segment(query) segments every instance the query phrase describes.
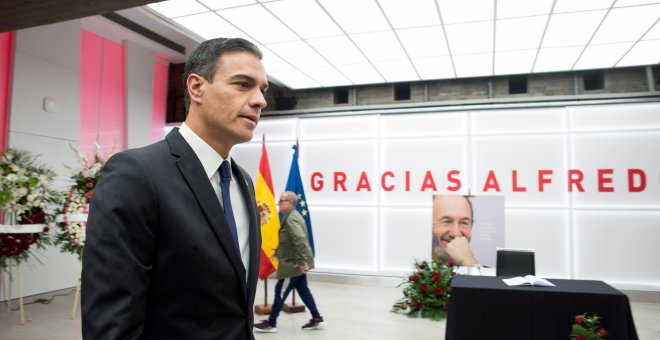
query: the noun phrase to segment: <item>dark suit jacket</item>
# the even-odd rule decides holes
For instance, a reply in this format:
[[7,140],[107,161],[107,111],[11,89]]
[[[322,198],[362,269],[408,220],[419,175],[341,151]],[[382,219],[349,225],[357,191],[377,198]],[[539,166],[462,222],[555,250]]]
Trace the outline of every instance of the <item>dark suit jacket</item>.
[[143,148],[130,150],[113,155],[105,165],[91,201],[83,260],[82,283],[82,330],[84,339],[252,339],[253,312],[261,243],[258,213],[255,202],[253,184],[248,174],[234,162],[232,167],[249,212],[250,263],[246,273],[228,226],[220,203],[197,156],[176,128],[164,140]]

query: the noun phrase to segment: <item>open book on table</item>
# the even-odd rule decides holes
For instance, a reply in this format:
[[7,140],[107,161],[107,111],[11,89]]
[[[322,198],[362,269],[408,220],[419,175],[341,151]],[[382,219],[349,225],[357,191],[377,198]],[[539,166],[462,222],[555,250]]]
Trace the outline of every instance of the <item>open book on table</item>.
[[531,285],[532,286],[555,286],[554,284],[545,279],[532,275],[527,275],[523,277],[521,276],[506,279],[502,279],[504,283],[505,283],[509,286]]

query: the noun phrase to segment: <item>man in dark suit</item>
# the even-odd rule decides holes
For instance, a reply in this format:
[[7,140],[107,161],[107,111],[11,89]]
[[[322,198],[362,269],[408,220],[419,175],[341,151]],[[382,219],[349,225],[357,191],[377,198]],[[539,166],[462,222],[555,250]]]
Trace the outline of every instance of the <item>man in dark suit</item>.
[[268,84],[259,49],[247,40],[219,38],[203,42],[189,57],[184,74],[185,98],[188,115],[180,129],[174,129],[164,140],[143,148],[118,153],[109,159],[104,168],[91,202],[83,260],[82,285],[82,330],[84,339],[252,339],[253,307],[259,263],[260,239],[259,220],[251,177],[229,156],[233,146],[251,139],[262,109],[266,106],[265,94]]

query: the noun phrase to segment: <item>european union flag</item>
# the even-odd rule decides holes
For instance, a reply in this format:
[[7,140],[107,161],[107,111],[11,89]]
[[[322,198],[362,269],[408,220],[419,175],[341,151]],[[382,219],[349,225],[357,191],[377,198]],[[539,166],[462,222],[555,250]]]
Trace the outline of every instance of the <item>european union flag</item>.
[[313,236],[310,214],[305,195],[301,176],[298,163],[298,146],[294,145],[292,148],[294,149],[294,153],[289,175],[286,186],[286,191],[290,191],[296,193],[298,196],[297,210],[303,217],[306,223],[309,242],[313,254],[315,254],[315,250]]

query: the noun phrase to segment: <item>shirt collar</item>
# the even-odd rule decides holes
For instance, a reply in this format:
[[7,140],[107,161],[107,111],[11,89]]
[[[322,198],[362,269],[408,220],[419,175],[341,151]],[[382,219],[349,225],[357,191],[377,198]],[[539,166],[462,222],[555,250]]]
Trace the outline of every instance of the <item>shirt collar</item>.
[[[209,179],[217,172],[222,162],[225,160],[212,148],[184,123],[183,122],[179,130],[182,136],[191,147],[199,159]],[[229,154],[226,160],[230,162],[231,166],[231,157]]]

